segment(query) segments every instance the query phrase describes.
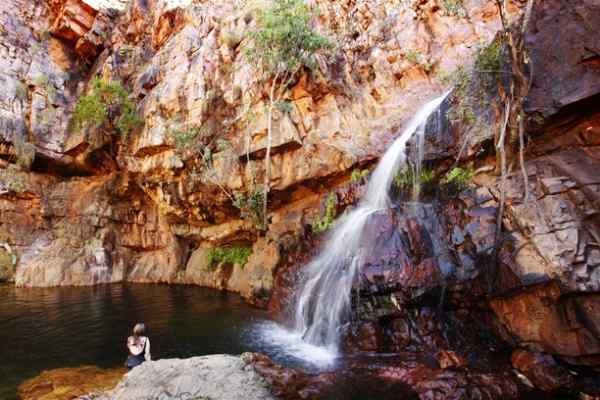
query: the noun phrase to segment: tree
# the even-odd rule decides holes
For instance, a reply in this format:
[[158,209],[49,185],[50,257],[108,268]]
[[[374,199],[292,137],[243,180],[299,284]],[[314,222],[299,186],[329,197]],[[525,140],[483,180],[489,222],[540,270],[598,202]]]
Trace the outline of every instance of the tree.
[[[499,135],[496,141],[497,159],[501,176],[500,197],[499,208],[497,217],[496,236],[494,250],[494,259],[498,262],[498,253],[501,240],[502,220],[505,206],[506,186],[506,177],[508,173],[506,150],[508,146],[509,156],[513,156],[516,151],[511,151],[510,140],[506,140],[507,136],[514,139],[518,138],[519,148],[519,160],[524,182],[524,202],[529,201],[528,176],[525,166],[524,157],[525,116],[524,109],[524,102],[530,90],[533,76],[533,67],[529,61],[529,57],[525,43],[525,39],[535,0],[528,0],[523,12],[512,28],[509,23],[508,10],[508,0],[496,0],[503,28],[503,34],[506,40],[510,59],[511,73],[508,81],[508,91],[503,95],[504,107],[504,114]],[[529,68],[529,74],[525,73]]]
[[282,100],[288,89],[304,68],[314,69],[316,64],[315,55],[322,51],[332,48],[332,44],[312,28],[313,13],[303,0],[271,0],[267,8],[258,15],[256,29],[249,34],[249,44],[246,48],[246,54],[250,62],[256,63],[261,70],[266,83],[270,85],[269,90],[269,102],[267,112],[267,144],[265,160],[265,176],[263,192],[263,226],[267,227],[267,207],[271,173],[270,162],[274,108],[284,108],[285,104]]

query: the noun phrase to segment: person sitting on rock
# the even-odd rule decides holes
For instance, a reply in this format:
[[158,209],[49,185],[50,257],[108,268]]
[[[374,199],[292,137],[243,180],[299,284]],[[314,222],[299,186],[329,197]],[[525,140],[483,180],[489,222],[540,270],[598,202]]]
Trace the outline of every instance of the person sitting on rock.
[[127,346],[129,353],[126,363],[126,367],[130,370],[146,361],[151,361],[150,348],[150,342],[148,337],[144,336],[145,334],[146,328],[144,323],[137,323],[133,329],[133,336],[128,337],[127,342]]

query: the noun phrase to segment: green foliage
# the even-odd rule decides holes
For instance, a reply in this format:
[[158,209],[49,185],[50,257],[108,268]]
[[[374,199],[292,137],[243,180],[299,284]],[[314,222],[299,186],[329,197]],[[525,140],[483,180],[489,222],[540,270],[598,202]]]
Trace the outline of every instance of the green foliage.
[[417,65],[421,66],[426,72],[430,72],[433,68],[433,64],[428,60],[425,57],[420,51],[410,49],[406,54],[406,59],[410,62]]
[[0,170],[0,182],[4,184],[5,188],[9,191],[16,193],[22,193],[26,191],[26,187],[24,182],[21,176],[16,172],[17,168],[15,166],[11,166],[14,168],[4,169],[6,170]]
[[284,114],[288,114],[292,112],[293,111],[293,107],[291,102],[287,101],[276,101],[275,106],[280,112]]
[[353,169],[350,179],[351,183],[356,183],[360,182],[369,175],[370,171],[367,169],[362,170],[362,171],[358,169]]
[[442,71],[438,74],[438,78],[442,84],[449,85],[453,87],[453,92],[454,96],[463,97],[466,95],[471,79],[471,72],[466,69],[463,65],[459,65],[452,73],[449,73]]
[[221,34],[221,38],[222,42],[226,44],[230,49],[234,49],[240,44],[243,39],[243,36],[233,31],[229,30],[224,30]]
[[232,147],[231,142],[225,139],[224,139],[221,138],[216,140],[216,150],[219,152],[225,151],[231,148]]
[[500,79],[502,70],[502,44],[500,40],[496,39],[488,46],[480,46],[475,53],[475,71],[479,74],[483,84],[489,89]]
[[170,135],[174,142],[177,149],[181,151],[186,149],[195,138],[198,137],[202,129],[194,127],[186,130],[175,130],[170,132]]
[[257,19],[257,29],[250,33],[251,45],[244,50],[250,61],[261,64],[268,72],[273,73],[287,71],[292,72],[304,67],[314,68],[316,64],[314,56],[319,51],[333,47],[330,41],[313,30],[311,23],[313,13],[303,0],[272,0],[266,9],[259,13]]
[[419,64],[422,56],[422,54],[418,51],[410,49],[406,54],[406,59],[410,62],[414,64]]
[[[80,97],[76,105],[73,116],[75,129],[79,130],[86,127],[98,126],[109,120],[109,115],[111,116],[110,120],[122,135],[126,136],[136,127],[142,123],[136,111],[136,106],[133,101],[129,99],[127,92],[120,82],[106,82],[96,77],[91,83],[92,90],[87,94]],[[111,115],[115,115],[114,119]]]
[[445,186],[448,192],[453,192],[451,191],[459,192],[467,188],[473,179],[474,173],[473,169],[467,168],[455,167],[451,169],[441,181],[441,184]]
[[48,76],[44,75],[38,75],[34,80],[34,84],[39,87],[44,88],[48,85],[49,81],[49,80]]
[[247,196],[239,192],[234,194],[234,198],[233,205],[240,210],[241,218],[252,221],[258,229],[266,229],[263,222],[264,218],[263,212],[264,206],[264,193],[261,187],[257,187],[251,192]]
[[335,193],[330,193],[327,198],[326,203],[325,211],[323,215],[315,220],[312,225],[312,228],[315,233],[321,233],[326,231],[333,225],[335,218],[337,214],[337,197]]
[[463,3],[463,0],[442,0],[441,4],[444,11],[447,15],[463,17],[467,16],[466,15],[466,10]]
[[247,263],[248,259],[252,253],[252,249],[247,246],[232,246],[230,247],[218,247],[210,249],[207,254],[207,264],[209,268],[214,270],[218,264],[222,263],[238,265],[243,269],[244,265]]
[[497,39],[488,46],[482,46],[476,50],[474,66],[472,71],[461,65],[455,71],[450,74],[441,72],[438,77],[443,84],[453,87],[452,100],[452,106],[447,115],[450,121],[454,123],[461,122],[467,125],[473,124],[476,120],[475,109],[483,103],[487,95],[494,91],[502,74],[503,52],[503,42],[499,39]]
[[[404,193],[408,193],[412,191],[414,186],[417,181],[415,174],[417,174],[412,166],[408,166],[398,172],[394,177],[393,183],[395,187],[399,192]],[[421,186],[425,187],[432,184],[435,178],[435,175],[433,170],[425,168],[422,168],[419,174],[418,182]]]
[[22,180],[23,179],[16,178],[12,178],[14,179],[11,179],[6,182],[7,186],[8,189],[16,193],[22,193],[26,191],[26,188]]

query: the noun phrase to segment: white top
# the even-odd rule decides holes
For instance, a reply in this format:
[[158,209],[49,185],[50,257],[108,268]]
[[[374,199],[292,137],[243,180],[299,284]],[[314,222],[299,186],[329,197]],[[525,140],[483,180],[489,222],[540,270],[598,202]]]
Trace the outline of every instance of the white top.
[[127,341],[127,346],[131,354],[137,356],[141,354],[144,349],[144,343],[145,345],[145,352],[144,356],[146,361],[151,361],[150,347],[150,343],[149,338],[145,337],[146,336],[141,336],[137,338],[130,336]]

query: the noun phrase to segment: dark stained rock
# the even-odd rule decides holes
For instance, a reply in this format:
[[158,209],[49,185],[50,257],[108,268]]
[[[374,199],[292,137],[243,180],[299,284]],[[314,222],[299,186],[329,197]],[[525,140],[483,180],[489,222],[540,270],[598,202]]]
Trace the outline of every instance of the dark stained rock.
[[554,391],[561,388],[572,386],[574,382],[573,376],[565,368],[558,365],[552,356],[545,354],[532,352],[520,349],[514,351],[511,357],[513,367],[520,371],[524,375],[528,378],[530,382],[538,388],[545,391]]
[[545,118],[554,115],[560,111],[565,111],[567,107],[600,94],[600,47],[596,28],[600,23],[600,5],[594,0],[571,1],[563,0],[546,0],[537,3],[533,9],[532,17],[526,38],[533,70],[533,84],[527,100],[526,109],[528,113],[537,114]]
[[463,366],[467,364],[466,360],[455,352],[448,350],[444,350],[436,353],[436,358],[440,366],[440,368],[445,369],[455,367],[459,367]]

